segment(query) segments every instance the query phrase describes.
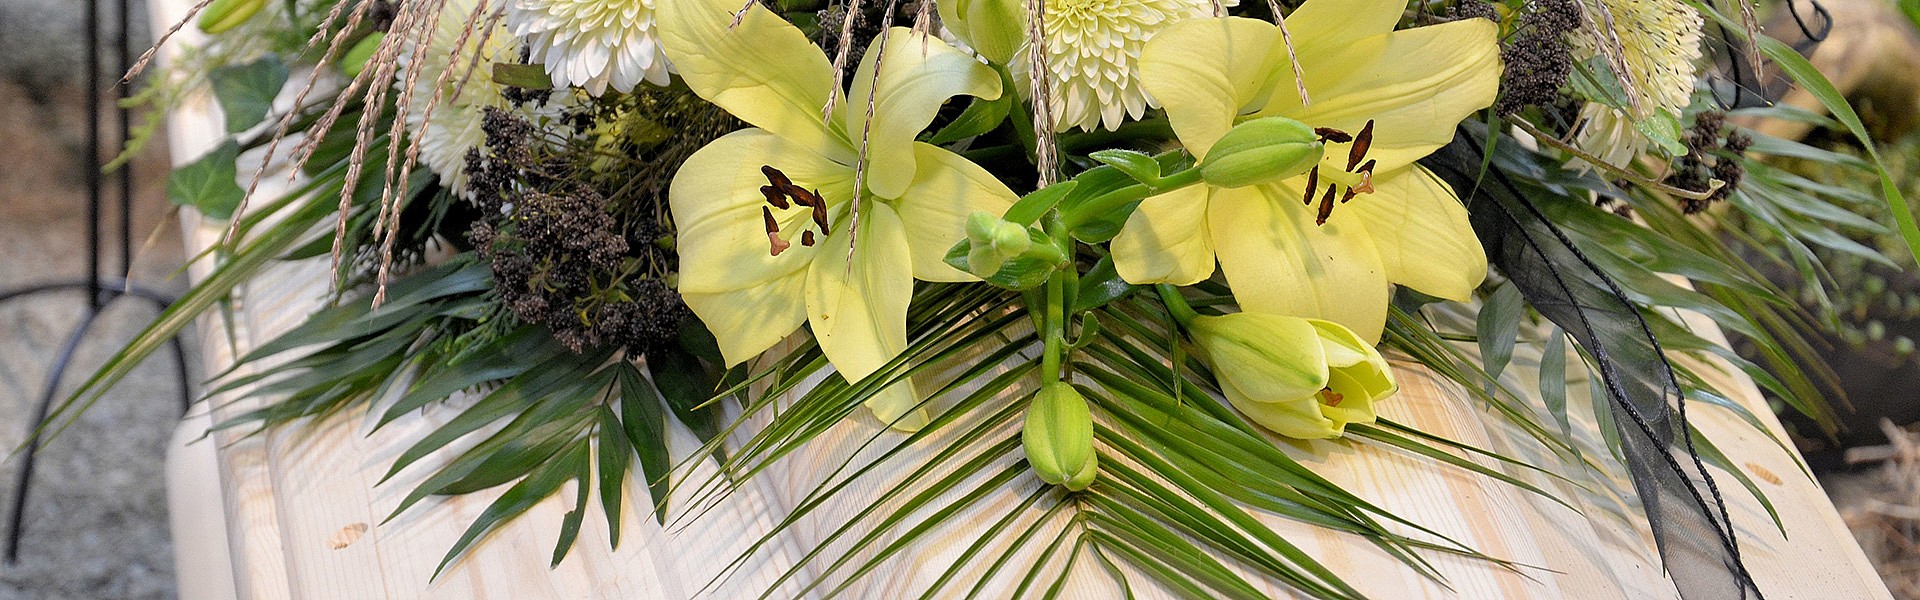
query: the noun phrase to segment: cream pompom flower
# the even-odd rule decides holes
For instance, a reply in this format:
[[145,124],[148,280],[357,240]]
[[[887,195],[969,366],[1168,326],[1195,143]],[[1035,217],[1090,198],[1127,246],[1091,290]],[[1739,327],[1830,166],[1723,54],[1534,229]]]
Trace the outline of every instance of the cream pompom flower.
[[597,97],[610,88],[621,92],[631,92],[642,80],[659,86],[669,83],[669,64],[660,47],[655,20],[655,0],[509,0],[505,18],[508,28],[531,48],[532,59],[544,65],[556,87],[579,86]]
[[[1140,118],[1146,108],[1159,106],[1138,83],[1138,59],[1149,38],[1176,22],[1213,15],[1210,0],[1055,0],[1045,3],[1046,63],[1052,84],[1051,105],[1057,130],[1115,128],[1126,118]],[[1018,81],[1024,77],[1025,64],[1014,64]],[[1222,4],[1230,7],[1238,2],[1228,1]]]
[[[1635,129],[1633,121],[1657,118],[1663,113],[1676,120],[1690,103],[1701,57],[1703,18],[1682,0],[1583,0],[1589,19],[1600,22],[1602,14],[1612,17],[1612,39],[1616,39],[1632,90],[1638,100],[1638,106],[1622,109],[1591,102],[1582,112],[1582,128],[1575,143],[1584,150],[1615,165],[1623,165],[1645,151],[1652,141]],[[1580,59],[1603,55],[1594,34],[1575,33],[1572,41]]]

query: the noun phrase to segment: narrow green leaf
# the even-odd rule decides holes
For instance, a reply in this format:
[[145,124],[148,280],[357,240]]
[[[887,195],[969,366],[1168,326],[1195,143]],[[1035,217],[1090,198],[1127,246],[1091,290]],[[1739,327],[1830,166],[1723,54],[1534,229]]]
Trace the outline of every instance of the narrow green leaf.
[[1572,430],[1566,407],[1567,398],[1566,379],[1566,343],[1564,333],[1556,327],[1546,341],[1538,371],[1539,385],[1542,401],[1563,432],[1571,440]]
[[[575,501],[572,510],[563,516],[560,533],[550,563],[550,568],[555,567],[563,560],[574,543],[584,522],[584,518],[591,490],[590,483],[594,470],[592,464],[586,459],[568,461],[576,466],[575,475]],[[588,447],[584,441],[576,447],[583,450]]]
[[1485,370],[1490,380],[1488,387],[1493,386],[1511,360],[1518,333],[1520,322],[1526,311],[1525,302],[1516,286],[1509,282],[1496,289],[1482,306],[1476,326],[1477,338]]
[[1159,185],[1161,177],[1160,164],[1151,156],[1140,152],[1122,149],[1107,149],[1090,153],[1089,157],[1099,162],[1113,167],[1139,183],[1151,186]]
[[992,100],[973,98],[967,108],[957,117],[926,140],[930,144],[943,145],[990,132],[1004,122],[1011,110],[1015,95],[1011,93],[1004,93]]
[[623,508],[623,493],[634,450],[619,419],[610,409],[603,405],[597,409],[599,420],[596,437],[599,474],[599,491],[603,513],[607,520],[611,548],[617,550],[619,546],[621,529],[620,525]]
[[1078,291],[1071,312],[1076,313],[1098,309],[1130,293],[1139,287],[1127,282],[1118,275],[1111,256],[1102,256],[1089,271],[1078,279]]
[[651,496],[651,511],[658,523],[665,526],[671,485],[672,460],[667,447],[667,430],[659,392],[645,379],[631,362],[615,367],[620,393],[621,426],[627,439],[638,455],[644,481]]
[[[1789,45],[1761,34],[1756,42],[1761,52],[1776,64],[1786,75],[1821,102],[1861,143],[1875,165],[1880,181],[1882,194],[1912,255],[1920,261],[1920,223],[1916,223],[1912,209],[1894,180],[1864,124],[1847,100],[1822,73]],[[1736,35],[1744,35],[1744,29],[1712,7],[1695,0],[1688,0],[1694,6],[1723,24],[1726,30]]]
[[556,492],[563,483],[574,476],[588,459],[588,446],[582,443],[557,460],[545,464],[537,471],[510,488],[484,510],[454,544],[433,572],[434,579],[481,536],[500,524],[522,514],[540,501]]

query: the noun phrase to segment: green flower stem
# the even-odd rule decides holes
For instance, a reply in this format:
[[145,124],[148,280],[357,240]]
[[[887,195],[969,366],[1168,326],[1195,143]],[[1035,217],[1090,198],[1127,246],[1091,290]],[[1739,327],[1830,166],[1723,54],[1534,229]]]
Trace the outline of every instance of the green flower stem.
[[1188,327],[1199,315],[1186,301],[1179,291],[1177,287],[1169,284],[1156,284],[1156,289],[1173,318],[1184,328]]
[[[1074,266],[1069,264],[1049,275],[1046,285],[1046,301],[1043,337],[1044,341],[1042,372],[1046,380],[1059,380],[1065,377],[1062,366],[1066,349],[1065,334],[1065,323],[1066,287],[1074,273]],[[1070,247],[1072,241],[1058,211],[1052,211],[1043,220],[1043,227],[1057,247]]]
[[1068,220],[1070,225],[1076,225],[1100,218],[1146,198],[1162,194],[1202,182],[1200,169],[1195,166],[1162,177],[1156,185],[1150,186],[1142,183],[1131,185],[1112,191],[1073,207]]

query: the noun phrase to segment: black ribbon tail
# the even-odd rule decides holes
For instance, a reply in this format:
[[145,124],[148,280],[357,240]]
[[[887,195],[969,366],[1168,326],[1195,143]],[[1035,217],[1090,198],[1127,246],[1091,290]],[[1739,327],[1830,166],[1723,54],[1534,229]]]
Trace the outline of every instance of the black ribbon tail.
[[1740,556],[1738,543],[1719,490],[1691,443],[1681,387],[1646,321],[1618,285],[1537,208],[1536,201],[1584,201],[1513,179],[1498,166],[1484,169],[1486,127],[1478,123],[1463,124],[1455,141],[1421,162],[1466,198],[1472,225],[1494,266],[1507,276],[1536,310],[1570,334],[1589,353],[1602,380],[1628,471],[1649,521],[1664,566],[1684,600],[1740,600],[1763,598]]

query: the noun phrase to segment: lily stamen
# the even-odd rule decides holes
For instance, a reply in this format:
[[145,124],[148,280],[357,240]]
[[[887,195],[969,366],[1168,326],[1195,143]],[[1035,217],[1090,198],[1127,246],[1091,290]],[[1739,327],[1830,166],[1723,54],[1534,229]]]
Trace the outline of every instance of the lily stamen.
[[1333,391],[1329,388],[1323,388],[1318,394],[1322,404],[1331,407],[1338,407],[1344,400],[1344,395]]
[[[784,210],[796,205],[810,210],[811,221],[822,235],[831,235],[825,202],[816,190],[808,190],[795,184],[781,171],[769,165],[760,168],[770,183],[759,188],[770,206]],[[767,207],[762,207],[774,257],[791,247],[791,243],[778,238],[778,224]],[[803,230],[800,237],[801,246],[812,247],[817,242],[814,230]]]
[[1357,136],[1353,138],[1353,143],[1349,152],[1349,161],[1346,167],[1346,171],[1353,172],[1362,161],[1370,148],[1375,122],[1370,119]]
[[[1324,127],[1316,128],[1315,132],[1323,142],[1341,143],[1352,142],[1349,152],[1347,164],[1344,170],[1329,170],[1325,176],[1330,182],[1316,214],[1316,225],[1324,225],[1331,215],[1336,191],[1344,188],[1344,193],[1340,194],[1339,203],[1344,204],[1361,194],[1369,194],[1375,191],[1371,178],[1378,161],[1366,157],[1370,149],[1373,138],[1375,121],[1369,120],[1357,135],[1350,135],[1338,129]],[[1313,205],[1321,176],[1320,168],[1317,164],[1309,173],[1306,189],[1304,203],[1309,206]]]
[[779,225],[768,207],[763,206],[762,211],[766,234],[769,240],[771,255],[777,257],[792,245],[779,237]]

